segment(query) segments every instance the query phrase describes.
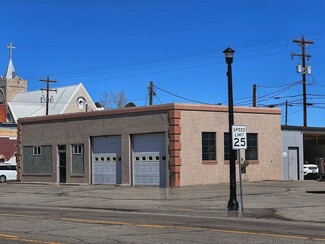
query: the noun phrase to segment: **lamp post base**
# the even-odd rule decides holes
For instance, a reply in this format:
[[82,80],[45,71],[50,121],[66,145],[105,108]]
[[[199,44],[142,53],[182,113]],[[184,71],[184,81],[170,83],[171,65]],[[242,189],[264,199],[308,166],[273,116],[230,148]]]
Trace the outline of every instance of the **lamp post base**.
[[228,203],[228,211],[238,211],[239,207],[238,201],[237,201],[236,197],[232,197],[231,195],[231,198]]
[[242,214],[240,210],[239,212],[239,205],[236,198],[234,198],[229,200],[228,205],[227,217],[242,217]]
[[228,209],[227,213],[227,217],[234,218],[239,218],[243,217],[242,214],[242,212],[237,210],[238,211],[229,211]]

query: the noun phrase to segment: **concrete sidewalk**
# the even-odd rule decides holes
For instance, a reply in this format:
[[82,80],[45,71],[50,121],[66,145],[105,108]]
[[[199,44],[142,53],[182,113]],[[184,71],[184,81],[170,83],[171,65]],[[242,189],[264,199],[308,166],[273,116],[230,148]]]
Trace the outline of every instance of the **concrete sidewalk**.
[[[62,207],[73,208],[104,209],[126,211],[153,212],[161,213],[184,214],[206,216],[227,217],[227,205],[229,198],[229,185],[225,184],[202,186],[189,186],[177,188],[139,187],[118,187],[106,185],[101,185],[87,186],[27,184],[13,183],[0,184],[0,205],[6,205],[44,207]],[[243,200],[244,210],[243,217],[254,218],[284,219],[296,221],[325,222],[325,182],[311,181],[272,181],[243,183]],[[237,199],[240,206],[239,186],[237,184]]]

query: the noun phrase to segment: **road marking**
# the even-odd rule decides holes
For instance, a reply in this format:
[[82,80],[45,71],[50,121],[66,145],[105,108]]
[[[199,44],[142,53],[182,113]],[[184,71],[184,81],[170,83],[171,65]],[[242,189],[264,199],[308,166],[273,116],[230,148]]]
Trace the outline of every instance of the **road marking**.
[[15,235],[11,235],[3,234],[0,233],[0,239],[12,240],[17,241],[31,243],[49,244],[64,244],[59,242],[54,242],[42,241],[30,239],[23,238]]
[[203,227],[178,226],[167,225],[149,224],[139,224],[128,222],[101,221],[73,218],[61,218],[61,220],[71,221],[73,222],[90,223],[94,223],[112,225],[126,225],[138,227],[151,228],[158,228],[186,230],[202,231],[206,231],[224,233],[238,234],[245,235],[251,235],[262,236],[273,237],[291,239],[311,240],[320,241],[324,241],[325,239],[325,238],[311,238],[304,236],[287,235],[275,234],[268,233],[250,232],[246,231],[230,230],[215,229]]
[[[129,222],[110,221],[102,220],[83,219],[75,218],[47,218],[49,219],[65,221],[81,223],[97,224],[114,225],[119,225],[139,227],[148,228],[174,229],[182,230],[203,231],[226,233],[245,235],[252,235],[259,236],[274,237],[286,239],[299,239],[304,240],[321,241],[325,241],[325,238],[317,237],[312,238],[312,237],[293,235],[276,234],[259,232],[242,231],[236,230],[230,230],[216,229],[205,227],[197,227],[169,225],[149,224],[140,224]],[[39,216],[11,214],[0,214],[0,216],[22,217],[29,218],[40,218]],[[59,244],[54,242],[47,242],[37,241],[34,243],[55,244]],[[35,241],[33,240],[28,241],[28,239],[24,240],[30,242]],[[2,236],[0,233],[0,239]],[[23,240],[22,238],[18,240]],[[7,235],[2,235],[5,236]]]

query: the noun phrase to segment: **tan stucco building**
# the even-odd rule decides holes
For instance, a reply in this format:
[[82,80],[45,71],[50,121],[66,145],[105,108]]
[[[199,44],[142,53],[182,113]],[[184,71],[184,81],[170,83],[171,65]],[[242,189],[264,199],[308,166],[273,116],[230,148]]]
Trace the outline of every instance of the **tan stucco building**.
[[[18,119],[18,153],[17,158],[19,178],[20,182],[45,182],[57,184],[62,183],[130,185],[141,185],[178,186],[208,184],[215,184],[229,181],[228,107],[215,105],[164,104],[159,105],[110,110],[25,118]],[[235,125],[245,125],[247,130],[247,150],[241,150],[240,157],[249,165],[243,178],[248,181],[277,180],[282,180],[281,127],[281,113],[280,109],[235,107],[234,111]]]

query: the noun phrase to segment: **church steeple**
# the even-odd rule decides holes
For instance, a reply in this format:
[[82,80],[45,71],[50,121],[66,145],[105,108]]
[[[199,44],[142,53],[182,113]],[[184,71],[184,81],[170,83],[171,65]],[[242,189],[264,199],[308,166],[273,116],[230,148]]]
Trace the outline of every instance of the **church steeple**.
[[0,87],[1,91],[0,96],[0,103],[6,103],[12,101],[16,94],[23,93],[27,92],[27,80],[22,79],[22,78],[17,76],[13,63],[12,58],[12,54],[14,47],[11,41],[6,47],[9,49],[9,60],[7,68],[5,72],[4,77],[0,76]]
[[7,44],[7,48],[9,49],[9,61],[4,77],[8,79],[14,79],[16,76],[16,74],[12,59],[12,49],[14,49],[15,48],[12,43],[11,41],[8,46]]

